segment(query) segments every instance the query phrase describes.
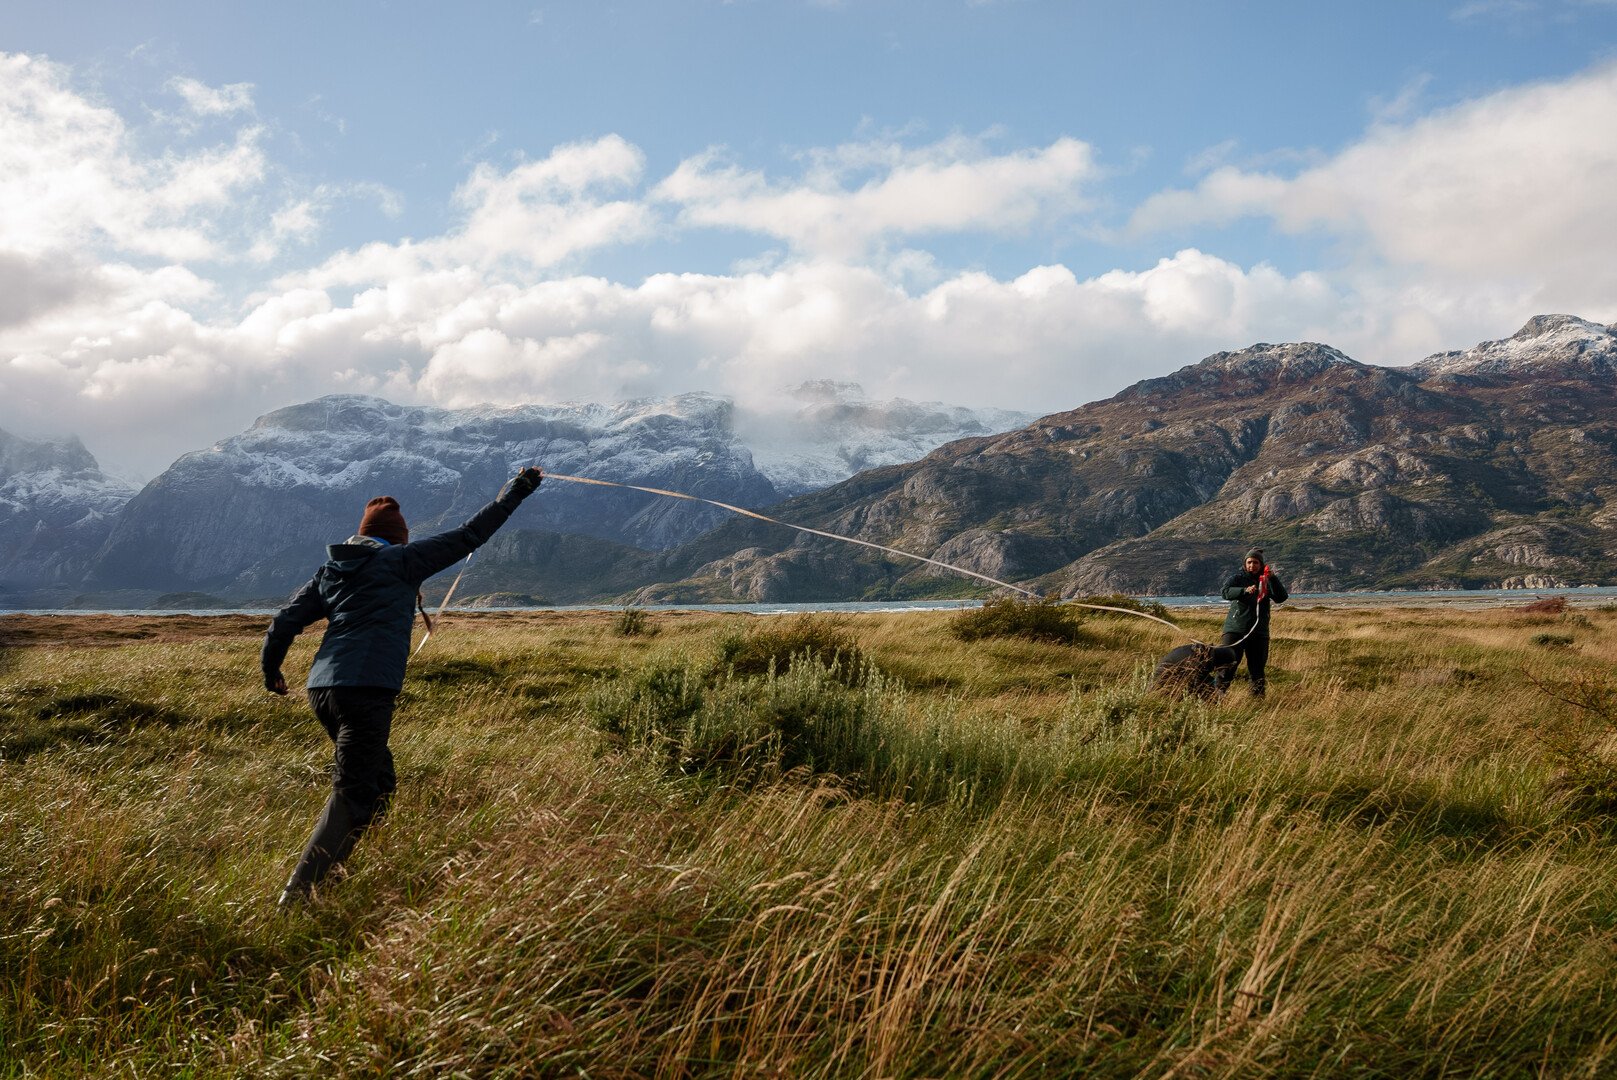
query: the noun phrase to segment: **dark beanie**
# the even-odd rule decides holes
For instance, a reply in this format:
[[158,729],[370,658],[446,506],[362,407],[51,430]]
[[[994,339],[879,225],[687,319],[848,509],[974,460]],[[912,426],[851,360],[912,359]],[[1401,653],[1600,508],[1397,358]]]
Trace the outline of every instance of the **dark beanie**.
[[384,496],[371,499],[367,504],[358,531],[359,535],[379,538],[391,544],[404,544],[408,542],[408,527],[400,511],[398,502],[393,497]]
[[1254,547],[1247,551],[1245,558],[1255,558],[1261,561],[1264,559],[1264,551],[1260,548]]

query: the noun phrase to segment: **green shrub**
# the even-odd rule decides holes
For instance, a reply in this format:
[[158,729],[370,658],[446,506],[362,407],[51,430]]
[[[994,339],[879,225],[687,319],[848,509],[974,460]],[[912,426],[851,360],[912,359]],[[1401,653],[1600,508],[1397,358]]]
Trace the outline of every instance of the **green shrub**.
[[702,706],[705,695],[701,676],[688,668],[672,666],[652,666],[628,680],[618,679],[600,684],[586,701],[586,714],[602,732],[629,742],[656,743]]
[[958,800],[986,806],[1008,793],[1046,790],[1101,771],[1114,783],[1130,783],[1117,770],[1151,772],[1153,759],[1199,756],[1218,739],[1219,719],[1205,702],[1165,702],[1149,691],[1149,672],[1142,667],[1128,682],[1092,694],[1074,689],[1058,721],[1035,731],[1001,717],[960,717],[956,701],[913,703],[906,686],[869,665],[850,676],[835,662],[800,654],[788,665],[760,676],[738,676],[728,670],[706,678],[698,667],[651,667],[632,679],[603,683],[586,703],[586,717],[613,747],[649,754],[670,774],[705,777],[748,788],[792,775],[835,776],[850,790],[923,803]]
[[839,620],[822,616],[802,615],[790,620],[772,620],[744,631],[728,634],[720,640],[714,664],[716,671],[733,673],[738,676],[761,675],[773,670],[784,672],[799,658],[809,658],[827,667],[834,667],[846,680],[856,677],[870,661],[853,636]]
[[619,614],[614,624],[617,635],[626,637],[655,635],[656,631],[644,609],[630,606],[625,608]]
[[631,681],[605,684],[586,702],[586,714],[595,727],[621,746],[648,751],[661,758],[667,769],[688,775],[715,774],[748,783],[774,779],[793,769],[839,774],[859,772],[870,763],[879,727],[878,716],[903,708],[904,688],[886,680],[870,665],[849,675],[839,657],[827,662],[805,651],[759,675],[739,675],[729,668],[707,682],[695,668],[653,667]]
[[1551,632],[1540,632],[1532,636],[1531,640],[1532,644],[1549,648],[1564,648],[1572,645],[1575,638],[1571,634]]
[[1013,637],[1064,644],[1075,644],[1083,638],[1080,613],[1055,597],[1031,600],[1010,597],[986,601],[980,608],[963,612],[951,619],[949,630],[959,640],[970,641],[994,637]]

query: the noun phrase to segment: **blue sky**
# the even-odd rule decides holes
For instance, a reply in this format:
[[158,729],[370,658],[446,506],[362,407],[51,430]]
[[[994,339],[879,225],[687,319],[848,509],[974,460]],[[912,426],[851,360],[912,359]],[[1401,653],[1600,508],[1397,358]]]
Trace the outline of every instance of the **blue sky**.
[[1326,340],[1369,362],[1398,363],[1505,334],[1543,310],[1617,321],[1617,205],[1617,4],[1603,0],[1458,0],[1452,3],[1103,3],[670,0],[666,3],[14,4],[0,11],[0,290],[0,425],[27,434],[76,431],[109,466],[147,474],[276,407],[325,392],[362,392],[445,405],[598,399],[707,389],[760,403],[809,378],[858,380],[870,393],[1047,411],[1071,407],[1215,352],[1261,340]]

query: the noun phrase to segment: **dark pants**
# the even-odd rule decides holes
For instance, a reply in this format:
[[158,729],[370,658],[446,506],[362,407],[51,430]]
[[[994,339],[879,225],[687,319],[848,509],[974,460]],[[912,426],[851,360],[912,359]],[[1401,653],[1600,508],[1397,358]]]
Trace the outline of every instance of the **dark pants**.
[[1224,665],[1216,675],[1221,690],[1226,689],[1232,683],[1241,659],[1245,658],[1254,696],[1264,697],[1266,686],[1265,672],[1270,643],[1266,626],[1237,646],[1243,635],[1229,632],[1222,634],[1221,646],[1232,648],[1234,660]]
[[333,790],[281,899],[286,902],[304,897],[334,868],[346,860],[363,831],[384,813],[397,781],[388,742],[397,691],[378,687],[334,687],[309,690],[310,705],[334,744]]

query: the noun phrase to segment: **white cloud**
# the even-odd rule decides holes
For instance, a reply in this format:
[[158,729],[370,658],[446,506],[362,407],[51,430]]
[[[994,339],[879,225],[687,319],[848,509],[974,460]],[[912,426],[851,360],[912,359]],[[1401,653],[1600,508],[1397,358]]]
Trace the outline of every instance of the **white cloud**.
[[135,153],[120,115],[72,91],[65,68],[27,55],[0,54],[0,250],[29,255],[83,251],[101,246],[132,253],[175,259],[206,259],[220,255],[217,227],[204,216],[262,178],[267,163],[259,146],[262,130],[253,126],[240,131],[232,145],[150,158]]
[[654,189],[654,197],[679,206],[682,225],[738,229],[780,238],[804,253],[841,258],[859,258],[875,241],[964,231],[1020,232],[1035,224],[1079,211],[1089,204],[1082,187],[1099,175],[1091,147],[1077,140],[1063,137],[1046,147],[996,155],[989,153],[980,140],[956,137],[914,150],[889,142],[854,143],[811,155],[812,166],[801,180],[774,184],[760,172],[741,169],[713,150],[686,160]]
[[288,248],[306,246],[312,243],[322,234],[327,219],[340,212],[339,208],[343,203],[360,202],[373,203],[386,217],[395,218],[403,213],[403,196],[382,184],[362,182],[346,184],[323,184],[294,194],[256,228],[247,251],[248,258],[261,263],[280,257]]
[[182,98],[190,111],[200,116],[221,116],[249,110],[253,108],[253,85],[249,83],[234,83],[215,88],[189,77],[175,77],[168,84],[169,89]]
[[1425,94],[1434,78],[1428,73],[1421,73],[1410,80],[1391,98],[1372,98],[1371,103],[1372,114],[1378,123],[1392,123],[1404,120],[1418,112]]
[[[397,194],[377,184],[294,185],[272,169],[258,122],[205,149],[141,155],[118,113],[72,89],[67,69],[27,57],[0,56],[0,426],[80,431],[111,466],[151,471],[283,404],[341,390],[421,402],[605,400],[706,388],[764,407],[784,388],[812,378],[861,382],[871,393],[1039,410],[1066,409],[1220,350],[1263,340],[1326,340],[1367,361],[1396,362],[1508,332],[1526,316],[1549,309],[1617,319],[1611,199],[1614,69],[1499,94],[1416,120],[1375,123],[1359,143],[1329,158],[1234,157],[1235,145],[1215,147],[1193,166],[1211,169],[1189,190],[1160,193],[1135,214],[1136,230],[1264,216],[1291,230],[1321,230],[1354,242],[1356,259],[1325,274],[1240,265],[1189,245],[1144,267],[1080,276],[1059,263],[1004,277],[942,266],[923,240],[948,233],[1018,234],[1086,214],[1101,173],[1089,146],[1072,138],[1003,153],[962,135],[918,147],[884,136],[802,153],[794,177],[765,176],[709,152],[648,180],[643,152],[616,134],[561,146],[534,160],[474,166],[449,198],[456,222],[441,234],[365,243],[279,277],[240,310],[196,266],[229,259],[238,273],[315,241],[344,200],[376,200],[387,214],[402,209]],[[761,239],[727,274],[657,273],[631,282],[579,273],[587,254],[697,227],[742,230]]]
[[463,214],[462,224],[447,234],[422,241],[379,242],[335,254],[315,268],[283,277],[277,287],[336,287],[370,284],[425,272],[467,265],[487,270],[509,264],[529,273],[561,264],[582,253],[643,238],[655,228],[653,212],[635,198],[609,198],[614,193],[631,193],[644,171],[643,152],[616,134],[599,139],[557,147],[547,157],[502,171],[489,164],[480,164],[454,193],[453,201]]
[[762,407],[808,377],[861,381],[871,393],[1038,409],[1068,408],[1206,353],[1264,338],[1329,337],[1340,298],[1315,275],[1288,277],[1264,266],[1249,270],[1189,249],[1144,270],[1080,279],[1062,266],[1039,267],[1009,281],[978,273],[955,274],[918,293],[907,290],[882,271],[835,262],[796,262],[766,272],[730,275],[660,274],[632,286],[595,277],[568,277],[522,285],[466,268],[401,276],[337,304],[324,289],[297,288],[266,299],[233,325],[210,324],[187,315],[177,301],[152,300],[120,320],[57,327],[61,337],[0,364],[0,426],[14,408],[45,409],[71,427],[142,449],[141,468],[161,468],[163,457],[240,428],[269,407],[334,391],[374,392],[397,400],[445,403],[605,400],[707,388]]
[[1209,146],[1190,156],[1186,161],[1183,171],[1188,176],[1199,176],[1226,165],[1235,154],[1239,146],[1238,140],[1231,138]]
[[1438,284],[1515,285],[1560,308],[1610,312],[1617,292],[1617,200],[1612,197],[1617,147],[1617,65],[1606,65],[1566,80],[1509,89],[1407,122],[1377,124],[1358,142],[1320,164],[1291,175],[1226,167],[1215,170],[1191,190],[1164,192],[1146,201],[1133,216],[1133,227],[1140,232],[1266,216],[1290,233],[1317,230],[1343,237],[1392,269],[1408,269]]

